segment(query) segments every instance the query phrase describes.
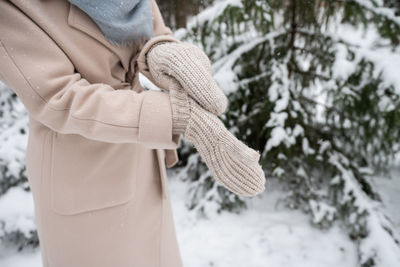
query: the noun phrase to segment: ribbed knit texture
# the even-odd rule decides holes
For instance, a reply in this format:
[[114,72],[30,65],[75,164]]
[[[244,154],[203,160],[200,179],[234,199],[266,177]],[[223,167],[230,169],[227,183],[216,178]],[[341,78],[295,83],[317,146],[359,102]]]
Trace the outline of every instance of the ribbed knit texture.
[[[150,73],[156,82],[160,84],[169,91],[172,113],[172,132],[177,135],[182,133],[185,140],[192,142],[215,179],[222,185],[235,194],[247,197],[257,195],[265,190],[265,175],[259,163],[260,154],[247,146],[228,131],[222,122],[215,114],[224,111],[227,99],[217,86],[209,73],[211,69],[210,61],[200,53],[198,48],[194,49],[174,43],[160,43],[150,48],[146,58]],[[194,58],[197,61],[189,61]]]
[[188,125],[189,119],[190,119],[190,115],[189,98],[187,93],[183,91],[178,82],[171,77],[171,81],[169,87],[169,93],[171,105],[172,113],[172,134],[180,134],[184,133]]
[[189,97],[190,113],[190,118],[184,135],[184,139],[194,144],[202,159],[206,163],[214,178],[222,185],[235,194],[246,197],[257,195],[265,190],[265,176],[261,167],[258,163],[260,156],[258,152],[248,147],[227,130],[222,122],[213,114],[205,110],[196,103],[193,99]]
[[258,163],[260,156],[258,152],[248,147],[229,132],[217,116],[205,110],[182,89],[177,81],[170,77],[169,90],[173,121],[173,133],[177,134],[184,133],[184,139],[193,143],[199,154],[210,170],[214,178],[222,185],[235,194],[242,196],[253,196],[265,191],[265,178],[264,173],[261,167]]
[[209,59],[205,53],[198,47],[189,43],[179,42],[167,42],[163,43],[159,43],[150,49],[146,57],[148,66],[151,74],[156,76],[165,75],[172,76],[182,85],[183,89],[205,109],[214,114],[219,115],[225,111],[227,106],[227,99],[225,95],[216,83],[211,74],[211,64]]

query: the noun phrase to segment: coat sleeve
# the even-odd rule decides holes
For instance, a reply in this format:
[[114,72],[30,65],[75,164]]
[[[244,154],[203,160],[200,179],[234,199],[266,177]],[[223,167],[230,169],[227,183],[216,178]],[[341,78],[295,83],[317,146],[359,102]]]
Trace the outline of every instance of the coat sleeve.
[[[153,29],[154,35],[151,39],[144,43],[142,43],[139,49],[139,53],[135,60],[137,60],[138,70],[154,84],[161,88],[168,90],[165,86],[157,83],[152,77],[149,71],[146,61],[146,55],[149,49],[155,44],[162,41],[181,42],[173,36],[173,33],[170,28],[165,25],[164,21],[158,6],[155,0],[149,0],[151,4],[153,19]],[[166,164],[168,168],[175,166],[179,160],[177,152],[175,147],[175,149],[166,149]],[[173,135],[173,138],[178,145],[179,145],[181,139],[181,135]],[[138,79],[136,79],[135,83],[139,83]]]
[[78,134],[90,139],[106,142],[117,143],[141,143],[152,149],[175,149],[178,145],[177,140],[172,138],[172,113],[168,93],[147,90],[139,93],[133,90],[117,90],[106,84],[89,82],[76,72],[73,64],[59,46],[42,30],[25,15],[21,12],[14,11],[11,15],[0,16],[0,79],[7,85],[14,90],[32,117],[46,126],[57,132],[64,134]]

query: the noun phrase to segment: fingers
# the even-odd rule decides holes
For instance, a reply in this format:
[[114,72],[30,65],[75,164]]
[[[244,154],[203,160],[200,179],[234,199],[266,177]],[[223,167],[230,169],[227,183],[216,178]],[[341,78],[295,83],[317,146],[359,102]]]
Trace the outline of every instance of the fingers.
[[234,157],[237,159],[249,164],[256,163],[258,162],[260,158],[260,154],[258,152],[244,144],[243,142],[239,140],[230,132],[226,129],[225,129],[219,133],[219,141],[222,149],[228,152]]
[[211,62],[209,58],[201,49],[194,45],[189,43],[184,44],[188,46],[188,47],[192,52],[194,56],[206,69],[210,74],[211,72]]
[[184,138],[188,141],[192,142],[215,179],[226,188],[237,195],[249,197],[259,194],[265,190],[265,176],[261,167],[258,163],[259,158],[259,154],[234,137],[225,127],[221,121],[213,114],[202,109],[194,100],[189,98],[191,116]]
[[150,51],[147,60],[150,72],[155,79],[163,79],[162,75],[169,75],[174,77],[181,85],[184,90],[206,110],[216,115],[220,115],[226,110],[228,102],[226,97],[213,78],[211,74],[211,64],[207,56],[198,48],[193,45],[172,42],[159,45]]

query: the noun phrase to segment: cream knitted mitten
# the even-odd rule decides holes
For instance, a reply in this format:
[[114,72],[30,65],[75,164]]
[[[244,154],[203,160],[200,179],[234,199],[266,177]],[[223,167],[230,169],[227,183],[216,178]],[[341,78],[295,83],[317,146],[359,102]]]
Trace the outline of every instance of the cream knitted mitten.
[[219,115],[225,111],[227,106],[227,99],[225,95],[214,80],[211,73],[211,64],[209,59],[205,53],[199,48],[193,44],[181,42],[159,42],[151,47],[147,54],[146,59],[149,70],[154,79],[161,85],[166,76],[172,76],[180,83],[185,91],[205,109],[214,114]]
[[258,152],[248,147],[227,130],[222,122],[217,116],[205,110],[180,87],[179,83],[171,79],[169,85],[169,91],[173,116],[173,132],[178,134],[183,132],[185,140],[192,142],[215,179],[229,190],[238,195],[247,197],[257,195],[265,190],[265,178],[264,173],[261,167],[258,163],[260,156]]

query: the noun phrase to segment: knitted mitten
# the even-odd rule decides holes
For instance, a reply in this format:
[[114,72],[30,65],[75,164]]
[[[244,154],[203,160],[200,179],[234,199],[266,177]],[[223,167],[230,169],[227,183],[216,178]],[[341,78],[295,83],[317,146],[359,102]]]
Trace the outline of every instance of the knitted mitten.
[[183,89],[205,109],[214,114],[219,115],[223,113],[227,106],[227,99],[225,95],[215,82],[211,74],[211,64],[209,59],[205,53],[198,47],[189,43],[179,42],[159,42],[151,47],[147,54],[146,59],[147,64],[152,77],[156,80],[158,84],[163,84],[165,76],[172,76],[182,85]]
[[177,82],[171,81],[169,91],[173,116],[173,133],[183,133],[185,140],[192,142],[215,179],[229,190],[234,193],[241,196],[253,196],[265,191],[265,178],[264,173],[261,167],[258,163],[260,155],[254,150],[248,147],[227,130],[222,122],[213,114],[205,110],[194,100],[184,92]]

